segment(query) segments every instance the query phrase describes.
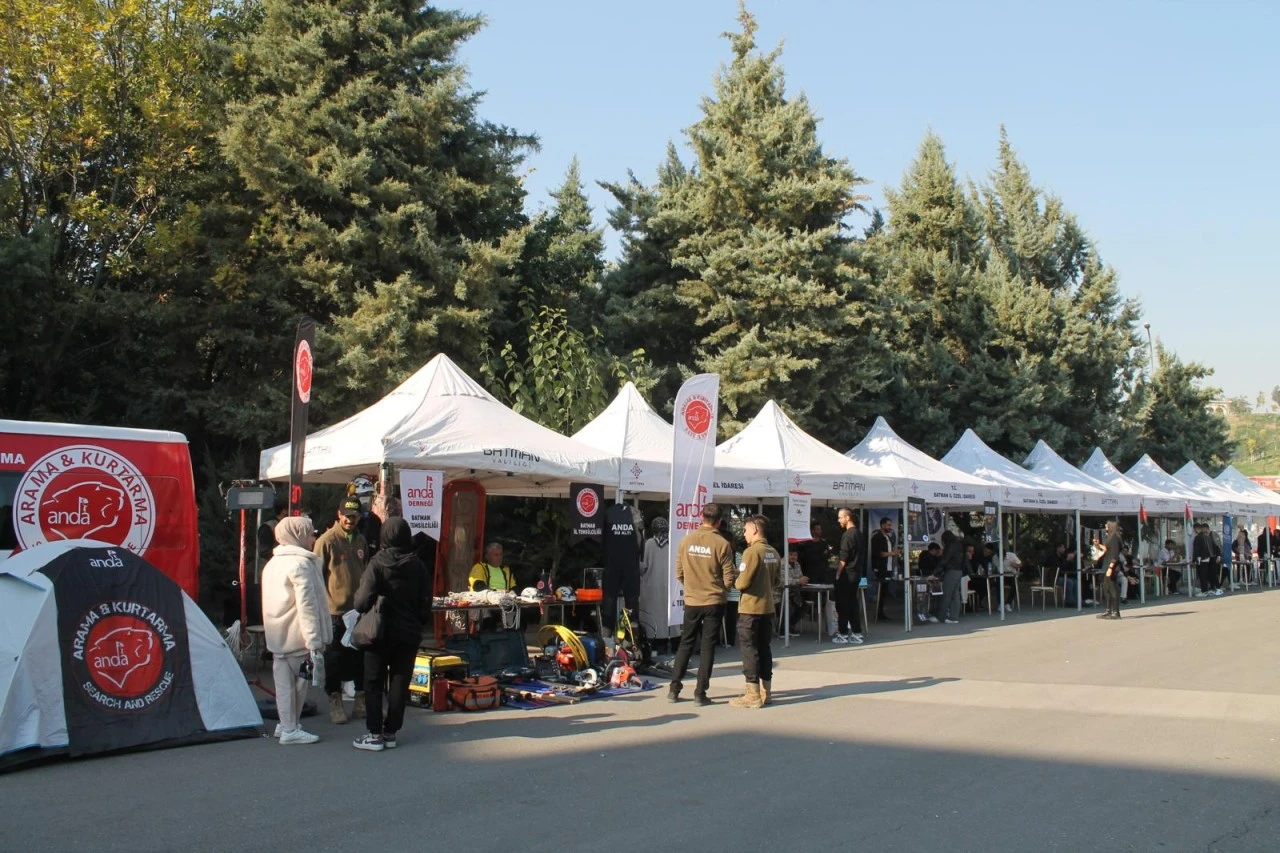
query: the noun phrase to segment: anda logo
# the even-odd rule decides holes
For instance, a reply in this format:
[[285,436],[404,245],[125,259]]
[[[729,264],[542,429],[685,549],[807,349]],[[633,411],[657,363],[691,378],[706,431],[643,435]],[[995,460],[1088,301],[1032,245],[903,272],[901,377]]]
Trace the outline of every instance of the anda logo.
[[143,553],[150,543],[155,525],[155,502],[149,484],[135,465],[119,454],[100,446],[78,445],[59,449],[44,456],[31,466],[18,484],[14,504],[14,528],[23,549],[50,542],[84,538],[94,539],[123,547],[137,553]]
[[88,698],[105,709],[128,712],[145,710],[166,695],[176,676],[167,665],[167,653],[176,647],[171,628],[165,620],[151,608],[136,602],[118,600],[99,604],[86,612],[77,626],[72,646],[72,656],[84,674],[76,679]]

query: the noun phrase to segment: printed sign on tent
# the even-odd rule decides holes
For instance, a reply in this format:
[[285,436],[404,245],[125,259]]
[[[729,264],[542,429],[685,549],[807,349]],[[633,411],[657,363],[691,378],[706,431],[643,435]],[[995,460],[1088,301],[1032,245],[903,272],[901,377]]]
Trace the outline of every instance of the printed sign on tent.
[[812,498],[810,493],[791,491],[789,495],[789,502],[790,506],[787,519],[787,528],[786,535],[789,542],[793,543],[810,540],[812,536],[810,524]]
[[929,521],[926,508],[926,502],[919,498],[909,498],[907,502],[908,512],[908,541],[915,543],[926,543],[930,542],[929,529]]
[[574,483],[570,487],[571,508],[570,521],[570,532],[571,536],[602,538],[605,512],[603,490],[599,485]]
[[675,563],[682,537],[700,525],[702,505],[712,501],[717,424],[719,378],[717,374],[700,374],[692,377],[681,386],[676,398],[675,405],[670,517],[670,549],[668,595],[668,626],[682,625],[684,614],[684,589],[676,578]]
[[421,532],[439,542],[443,501],[444,472],[405,469],[400,472],[400,492],[404,516],[414,534]]

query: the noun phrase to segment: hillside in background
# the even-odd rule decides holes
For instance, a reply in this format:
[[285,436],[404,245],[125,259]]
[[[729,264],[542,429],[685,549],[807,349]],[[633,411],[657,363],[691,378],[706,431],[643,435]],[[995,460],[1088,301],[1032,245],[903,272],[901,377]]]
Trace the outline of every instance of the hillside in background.
[[1248,414],[1228,415],[1231,440],[1236,444],[1232,462],[1238,470],[1247,475],[1280,475],[1280,414]]

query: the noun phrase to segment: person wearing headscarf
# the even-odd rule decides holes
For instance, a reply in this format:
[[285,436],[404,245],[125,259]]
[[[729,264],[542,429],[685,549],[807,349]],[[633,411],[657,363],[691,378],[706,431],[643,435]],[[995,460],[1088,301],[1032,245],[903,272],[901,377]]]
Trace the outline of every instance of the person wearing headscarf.
[[[431,604],[431,575],[425,564],[416,554],[409,525],[403,517],[389,516],[381,526],[379,548],[362,576],[354,601],[355,609],[363,614],[372,609],[381,597],[382,633],[383,641],[379,647],[365,652],[364,662],[367,734],[352,742],[357,749],[376,751],[397,747],[396,734],[402,726],[414,664]],[[384,716],[384,684],[386,688],[386,707]]]
[[282,745],[309,744],[320,740],[317,736],[302,730],[299,720],[309,681],[301,675],[305,661],[321,658],[323,651],[333,640],[326,590],[319,557],[312,550],[317,536],[310,518],[293,516],[280,519],[273,532],[278,542],[262,571],[261,589],[265,644],[272,654],[276,705],[279,719],[276,733]]
[[669,537],[669,525],[667,517],[657,516],[650,523],[649,528],[652,535],[645,541],[639,568],[640,576],[639,611],[640,624],[653,639],[669,643],[672,633],[668,623],[668,595],[670,546]]

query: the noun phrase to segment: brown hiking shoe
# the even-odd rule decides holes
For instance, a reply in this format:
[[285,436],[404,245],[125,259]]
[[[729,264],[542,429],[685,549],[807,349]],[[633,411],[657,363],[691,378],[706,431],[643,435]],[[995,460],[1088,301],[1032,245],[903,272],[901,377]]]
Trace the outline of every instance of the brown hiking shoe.
[[763,703],[759,685],[752,683],[747,683],[746,688],[745,695],[730,700],[729,704],[734,707],[742,708],[757,709],[763,707]]
[[343,699],[341,691],[329,694],[329,714],[331,723],[340,725],[349,722],[343,706]]

